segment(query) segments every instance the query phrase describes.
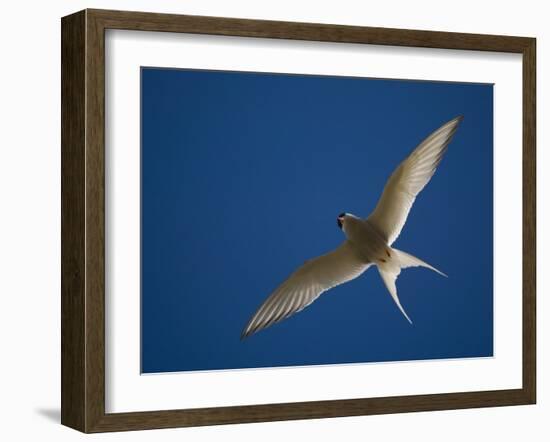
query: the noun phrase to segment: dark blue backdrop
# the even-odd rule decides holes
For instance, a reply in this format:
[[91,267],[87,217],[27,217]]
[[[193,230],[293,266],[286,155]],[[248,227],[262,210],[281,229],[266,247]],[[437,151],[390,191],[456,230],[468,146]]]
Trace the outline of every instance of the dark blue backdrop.
[[[142,372],[155,372],[491,356],[493,351],[492,129],[493,113],[493,85],[143,68],[142,81]],[[397,309],[374,267],[356,280],[325,293],[314,304],[290,318],[240,342],[240,333],[252,314],[276,286],[306,260],[335,248],[344,238],[335,221],[343,210],[365,217],[372,211],[391,172],[426,135],[459,113],[465,117],[438,171],[418,198],[395,246],[423,259],[450,275],[446,279],[427,269],[404,269],[397,282],[401,302],[413,321],[411,326]]]

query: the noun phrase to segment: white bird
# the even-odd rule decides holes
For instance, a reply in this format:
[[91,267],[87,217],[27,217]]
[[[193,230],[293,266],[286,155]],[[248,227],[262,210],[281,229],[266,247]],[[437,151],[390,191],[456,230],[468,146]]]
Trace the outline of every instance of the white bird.
[[339,214],[337,224],[346,235],[346,239],[336,250],[307,261],[293,273],[269,296],[252,317],[242,332],[241,340],[300,311],[312,303],[323,293],[336,286],[357,278],[373,264],[377,267],[381,277],[394,301],[407,320],[412,323],[402,306],[398,298],[395,281],[403,268],[421,266],[432,270],[446,277],[446,275],[418,258],[392,247],[404,225],[410,210],[417,196],[431,179],[463,117],[459,116],[442,125],[419,144],[397,168],[390,177],[374,210],[365,220],[348,213]]

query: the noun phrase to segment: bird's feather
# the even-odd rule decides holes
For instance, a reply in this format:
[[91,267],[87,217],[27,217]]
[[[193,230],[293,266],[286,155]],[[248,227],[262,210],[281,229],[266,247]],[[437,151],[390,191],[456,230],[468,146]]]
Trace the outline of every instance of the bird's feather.
[[441,126],[423,141],[416,148],[395,170],[387,182],[377,206],[368,218],[369,222],[376,227],[390,246],[398,237],[405,223],[410,210],[417,196],[429,181],[433,175],[443,156],[462,118],[459,116]]
[[247,337],[302,310],[313,302],[324,292],[336,286],[360,276],[368,268],[370,264],[357,254],[349,242],[345,241],[342,245],[333,251],[308,261],[298,269],[271,294],[259,308],[242,332],[241,338]]
[[379,273],[391,296],[394,301],[402,313],[408,321],[412,324],[412,322],[402,306],[398,297],[396,286],[396,280],[402,270],[398,266],[388,267],[384,267],[378,266]]
[[424,267],[429,269],[447,278],[447,275],[424,261],[414,256],[402,251],[392,247],[392,252],[396,255],[399,263],[400,268],[403,269],[413,267]]

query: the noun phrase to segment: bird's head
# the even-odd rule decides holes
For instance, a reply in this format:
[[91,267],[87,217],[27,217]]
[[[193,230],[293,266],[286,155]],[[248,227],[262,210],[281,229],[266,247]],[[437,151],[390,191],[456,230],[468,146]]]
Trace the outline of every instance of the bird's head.
[[344,212],[339,215],[338,214],[337,220],[337,224],[340,229],[343,229],[344,224],[345,220],[348,215],[348,214]]

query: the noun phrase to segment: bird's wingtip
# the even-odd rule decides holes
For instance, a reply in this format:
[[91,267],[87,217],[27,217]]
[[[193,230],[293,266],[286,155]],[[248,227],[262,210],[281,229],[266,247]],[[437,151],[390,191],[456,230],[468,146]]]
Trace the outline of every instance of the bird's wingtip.
[[247,326],[242,332],[240,336],[240,340],[242,341],[244,340],[254,333],[254,331]]

